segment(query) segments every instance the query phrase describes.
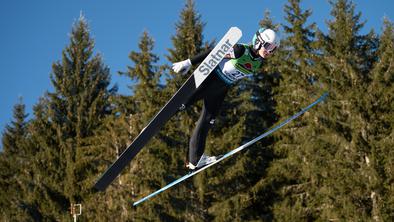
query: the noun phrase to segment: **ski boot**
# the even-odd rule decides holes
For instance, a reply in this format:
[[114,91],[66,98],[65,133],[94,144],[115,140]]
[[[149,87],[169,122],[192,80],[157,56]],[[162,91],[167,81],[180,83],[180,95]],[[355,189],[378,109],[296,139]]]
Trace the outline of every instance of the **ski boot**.
[[195,170],[201,168],[214,162],[219,158],[215,156],[208,156],[204,154],[203,154],[197,164],[198,165],[193,165],[192,163],[188,162],[185,166],[191,170]]

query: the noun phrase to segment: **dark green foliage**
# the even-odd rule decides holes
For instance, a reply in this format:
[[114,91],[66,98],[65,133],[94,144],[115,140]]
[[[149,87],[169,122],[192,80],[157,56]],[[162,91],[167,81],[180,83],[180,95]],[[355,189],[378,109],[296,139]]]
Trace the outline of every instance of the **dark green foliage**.
[[321,144],[331,152],[322,153],[323,165],[316,163],[319,170],[312,171],[313,175],[319,173],[320,181],[315,194],[321,202],[315,204],[314,208],[319,210],[315,212],[315,216],[324,219],[335,219],[348,218],[352,220],[367,220],[372,217],[370,196],[371,192],[368,188],[368,175],[364,172],[367,167],[365,158],[370,147],[364,135],[365,121],[361,116],[360,103],[363,99],[363,94],[369,78],[366,74],[370,72],[370,66],[365,64],[365,54],[374,54],[374,38],[365,41],[366,37],[359,33],[363,25],[360,21],[360,13],[356,14],[354,4],[350,1],[339,1],[330,3],[334,6],[331,13],[334,18],[328,22],[331,31],[324,37],[319,39],[323,55],[318,58],[316,63],[323,68],[316,70],[320,78],[328,87],[330,91],[330,101],[323,107],[319,130],[321,137],[311,144],[317,147]]
[[[161,94],[161,89],[159,82],[161,75],[161,69],[156,64],[158,61],[158,57],[152,53],[154,42],[145,30],[139,44],[140,52],[131,52],[129,56],[130,60],[134,63],[134,66],[129,66],[128,70],[125,74],[137,82],[132,88],[133,94],[130,101],[133,105],[131,121],[131,127],[133,131],[132,138],[134,138],[149,122],[164,104]],[[168,159],[168,148],[160,142],[157,138],[153,138],[133,161],[131,168],[125,176],[125,183],[130,185],[135,198],[153,191],[166,183],[166,175],[167,167],[166,163]],[[165,217],[168,211],[158,208],[151,208],[151,206],[141,206],[135,213],[139,219],[150,218],[156,218]]]
[[[189,76],[174,73],[166,66],[157,65],[160,58],[153,53],[154,39],[147,31],[143,32],[138,44],[139,50],[130,52],[131,65],[122,73],[135,83],[129,86],[132,96],[118,95],[115,88],[109,90],[110,74],[100,55],[94,55],[94,43],[85,20],[81,17],[72,28],[69,44],[63,51],[61,60],[54,63],[50,77],[55,91],[46,93],[34,106],[31,120],[27,120],[24,105],[21,101],[14,106],[14,117],[2,134],[2,151],[0,155],[0,221],[68,221],[72,219],[68,211],[71,203],[81,203],[83,210],[79,219],[86,221],[394,221],[394,215],[394,150],[394,86],[394,24],[385,18],[380,36],[373,31],[363,32],[362,14],[356,10],[356,5],[350,0],[331,1],[331,16],[328,20],[329,33],[322,33],[310,19],[313,9],[301,9],[301,0],[290,0],[284,6],[285,24],[276,24],[271,18],[270,12],[266,11],[257,26],[274,29],[281,32],[281,46],[275,55],[268,59],[259,73],[242,81],[230,90],[215,124],[207,138],[206,153],[215,155],[224,153],[250,140],[307,105],[327,89],[330,94],[328,100],[274,134],[233,157],[180,184],[135,208],[131,207],[132,202],[160,188],[187,172],[184,166],[188,142],[201,108],[201,102],[174,116],[146,146],[105,192],[95,194],[90,190],[98,176],[113,162]],[[205,24],[195,9],[195,1],[187,0],[175,28],[167,58],[171,62],[177,62],[191,57],[213,46],[216,40],[204,41],[203,32]],[[252,38],[253,33],[244,33],[245,37]],[[216,33],[219,39],[223,33]]]
[[[168,122],[166,126],[160,133],[160,137],[162,141],[167,147],[169,155],[168,163],[171,174],[164,172],[167,176],[167,183],[187,173],[185,166],[190,137],[201,109],[201,102],[198,102],[184,111],[178,113]],[[184,60],[207,50],[208,46],[213,44],[204,43],[203,30],[205,24],[201,20],[201,16],[195,11],[194,1],[187,0],[184,7],[181,12],[179,20],[176,24],[176,31],[175,35],[171,37],[172,41],[172,48],[168,49],[169,53],[167,59],[172,62],[176,62]],[[195,180],[192,179],[187,181],[178,189],[169,191],[168,205],[169,213],[173,215],[172,219],[176,219],[182,221],[188,220],[197,221],[204,221],[207,215],[205,208],[201,201],[200,196],[204,188],[203,187],[197,188],[195,182],[200,183],[200,177]],[[170,71],[167,80],[167,84],[163,92],[167,100],[174,94],[187,78],[188,74],[182,75]],[[192,66],[192,70],[196,68]]]
[[[314,24],[309,24],[308,18],[312,14],[310,10],[301,10],[299,0],[291,0],[285,5],[284,9],[286,13],[285,18],[287,23],[283,25],[284,31],[284,36],[278,57],[282,61],[278,64],[280,76],[280,83],[275,89],[275,100],[276,102],[275,111],[280,120],[286,118],[294,113],[301,108],[309,104],[314,98],[319,95],[317,89],[311,84],[312,80],[317,78],[312,69],[314,64],[313,60],[313,52]],[[281,130],[275,134],[274,153],[274,160],[268,170],[269,175],[262,183],[268,191],[276,194],[276,197],[270,197],[277,199],[273,204],[272,216],[279,221],[288,221],[292,219],[296,221],[306,220],[310,218],[309,212],[302,208],[305,197],[304,189],[309,185],[307,177],[303,175],[308,173],[300,166],[304,160],[304,154],[309,147],[307,145],[310,139],[310,133],[306,133],[313,127],[305,121],[315,118],[316,109],[306,114],[291,125]],[[285,210],[289,214],[282,214]]]
[[[18,153],[13,154],[20,160],[21,172],[31,172],[26,176],[21,174],[20,179],[26,180],[22,185],[27,186],[25,190],[26,195],[20,198],[30,204],[23,207],[30,210],[35,221],[41,218],[48,220],[64,220],[68,218],[67,211],[71,203],[82,203],[89,200],[91,196],[90,186],[97,175],[93,173],[97,168],[95,151],[93,147],[94,142],[91,138],[102,123],[102,119],[110,112],[109,99],[112,92],[108,89],[110,80],[109,69],[103,64],[100,55],[93,56],[94,43],[90,36],[86,21],[82,16],[73,27],[70,38],[70,44],[63,52],[61,61],[54,63],[51,78],[55,92],[47,93],[34,108],[35,118],[31,121],[28,129],[25,133],[26,139],[26,146],[16,142],[13,149],[17,148]],[[19,124],[14,128],[19,134],[23,125]],[[5,136],[5,145],[11,141]],[[23,149],[29,150],[26,155]],[[18,123],[21,119],[19,112]]]
[[367,168],[369,177],[369,182],[368,187],[371,191],[370,196],[372,204],[372,215],[380,220],[387,221],[393,220],[394,216],[393,212],[394,206],[393,172],[392,171],[394,164],[394,142],[393,129],[394,117],[393,113],[394,107],[394,70],[392,65],[394,56],[394,27],[393,23],[385,19],[383,32],[380,38],[380,44],[377,53],[378,59],[371,72],[371,82],[366,91],[362,114],[365,120],[365,135],[370,146],[370,150],[367,150],[365,158],[368,158]]
[[12,218],[16,220],[26,220],[29,218],[40,218],[31,207],[28,199],[29,195],[29,190],[31,171],[29,168],[31,161],[29,157],[32,153],[28,145],[28,129],[27,115],[25,112],[25,106],[21,100],[14,106],[13,115],[13,120],[6,126],[2,136],[2,143],[3,151],[0,155],[0,173],[1,177],[0,184],[1,187],[0,194],[1,219]]
[[95,141],[91,139],[103,123],[103,118],[110,113],[110,105],[109,100],[111,92],[108,88],[110,82],[109,69],[103,63],[100,55],[93,55],[94,42],[90,36],[87,24],[82,16],[74,26],[71,33],[70,44],[63,52],[61,61],[54,63],[51,75],[51,80],[55,90],[53,93],[48,93],[48,119],[50,126],[55,132],[55,139],[54,144],[50,145],[53,150],[53,154],[51,158],[55,157],[58,165],[54,170],[53,175],[49,174],[49,178],[54,177],[58,179],[52,180],[55,184],[54,196],[61,196],[55,200],[63,209],[71,203],[79,203],[91,197],[90,187],[94,179],[97,166],[95,163],[96,158]]
[[[291,64],[287,67],[294,67],[301,71],[296,75],[288,77],[292,81],[299,78],[298,84],[304,87],[292,89],[290,83],[280,84],[279,89],[291,90],[288,94],[278,93],[277,99],[279,112],[288,113],[280,108],[280,101],[295,95],[293,101],[302,102],[302,98],[307,99],[315,96],[309,92],[319,92],[318,86],[329,90],[330,96],[326,104],[307,114],[293,126],[278,133],[279,140],[276,144],[276,151],[284,158],[278,161],[278,166],[272,164],[272,169],[279,172],[283,172],[279,191],[279,201],[274,206],[274,213],[279,221],[300,220],[343,220],[360,221],[380,220],[381,216],[377,214],[377,198],[376,191],[371,188],[371,183],[377,184],[370,166],[372,145],[367,132],[369,121],[364,115],[366,103],[371,104],[375,100],[369,100],[365,94],[370,82],[372,68],[376,61],[376,49],[377,41],[374,32],[361,36],[360,31],[364,24],[360,22],[361,14],[355,12],[355,5],[350,1],[331,1],[333,19],[328,22],[330,32],[326,35],[316,29],[316,40],[307,42],[301,40],[312,36],[308,34],[308,28],[301,39],[287,38],[295,48],[290,50],[293,54],[289,59]],[[288,22],[294,24],[291,33],[297,30],[297,18]],[[312,87],[307,84],[311,78],[318,80]],[[297,44],[301,41],[302,48],[297,50]],[[298,57],[296,52],[308,52]],[[289,1],[293,6],[295,1]],[[297,16],[302,21],[303,16]],[[305,61],[294,60],[299,58]]]

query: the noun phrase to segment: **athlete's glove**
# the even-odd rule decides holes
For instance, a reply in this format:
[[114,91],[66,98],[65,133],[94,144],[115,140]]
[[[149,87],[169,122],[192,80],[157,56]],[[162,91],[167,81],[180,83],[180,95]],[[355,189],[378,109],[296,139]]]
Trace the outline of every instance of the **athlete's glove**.
[[183,74],[187,73],[190,69],[192,64],[191,65],[191,61],[192,60],[189,59],[179,62],[173,64],[172,67],[172,68],[174,72]]

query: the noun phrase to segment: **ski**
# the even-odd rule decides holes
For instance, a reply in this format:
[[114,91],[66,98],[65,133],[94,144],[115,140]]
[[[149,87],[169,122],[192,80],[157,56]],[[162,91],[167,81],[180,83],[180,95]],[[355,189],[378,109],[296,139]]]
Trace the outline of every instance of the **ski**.
[[192,95],[196,92],[199,87],[212,71],[239,40],[242,35],[241,29],[232,26],[224,36],[192,74],[161,110],[156,115],[125,150],[120,156],[104,173],[95,184],[94,188],[99,191],[104,191],[120,173],[140,151],[145,145],[165,124],[177,111],[182,110],[185,106],[185,104]]
[[282,122],[276,126],[264,133],[250,141],[244,144],[239,147],[232,150],[222,156],[214,162],[201,168],[189,173],[182,177],[170,183],[164,187],[133,203],[133,206],[136,206],[141,203],[162,192],[183,181],[214,165],[223,160],[230,157],[231,156],[248,147],[260,140],[276,131],[303,114],[317,104],[325,100],[328,95],[328,92],[325,92],[325,93],[308,106],[304,108],[300,111],[295,114]]

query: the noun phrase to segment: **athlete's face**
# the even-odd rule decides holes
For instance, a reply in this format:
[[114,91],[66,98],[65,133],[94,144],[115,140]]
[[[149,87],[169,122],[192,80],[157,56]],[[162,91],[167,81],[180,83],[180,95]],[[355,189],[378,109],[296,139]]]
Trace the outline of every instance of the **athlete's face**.
[[267,58],[272,54],[270,53],[263,47],[261,48],[260,49],[258,52],[259,54],[262,58]]
[[271,50],[266,49],[265,47],[261,47],[258,52],[261,57],[263,58],[267,58],[271,56],[275,51],[275,49]]
[[[263,36],[262,37],[263,33],[257,32],[255,35],[253,42],[254,46],[253,46],[255,50],[258,50],[258,54],[263,58],[267,58],[272,54],[273,54],[277,47],[277,43],[276,45],[273,40],[275,40],[275,33],[271,33],[271,39],[269,34],[266,34]],[[271,32],[273,32],[272,29]],[[271,41],[268,40],[272,39],[271,40]],[[266,39],[263,38],[265,37]]]

